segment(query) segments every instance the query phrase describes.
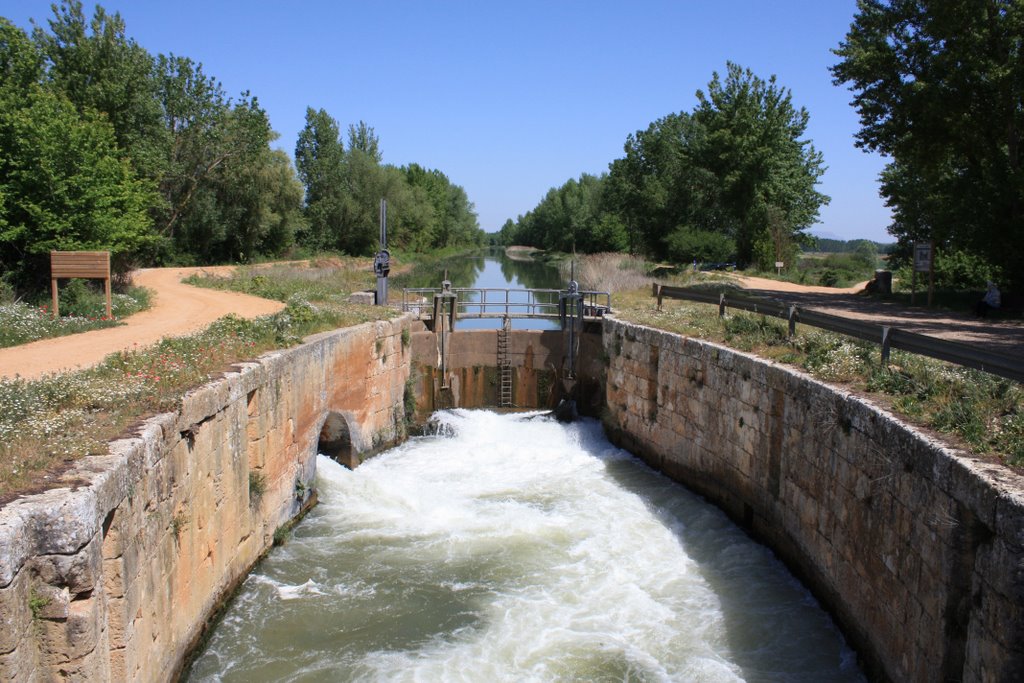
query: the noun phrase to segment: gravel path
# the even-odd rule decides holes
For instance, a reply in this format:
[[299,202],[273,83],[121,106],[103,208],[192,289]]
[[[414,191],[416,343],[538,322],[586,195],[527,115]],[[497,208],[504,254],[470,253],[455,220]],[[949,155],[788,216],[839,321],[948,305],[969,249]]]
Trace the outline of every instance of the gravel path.
[[98,363],[109,354],[122,350],[154,344],[164,337],[185,335],[202,329],[230,312],[248,319],[276,312],[284,307],[282,303],[244,294],[196,287],[184,284],[180,281],[197,272],[224,273],[233,270],[233,266],[198,268],[153,268],[136,271],[133,275],[134,284],[152,290],[151,308],[124,319],[125,324],[110,328],[39,341],[0,350],[0,376],[18,376],[34,379],[46,373],[89,367]]

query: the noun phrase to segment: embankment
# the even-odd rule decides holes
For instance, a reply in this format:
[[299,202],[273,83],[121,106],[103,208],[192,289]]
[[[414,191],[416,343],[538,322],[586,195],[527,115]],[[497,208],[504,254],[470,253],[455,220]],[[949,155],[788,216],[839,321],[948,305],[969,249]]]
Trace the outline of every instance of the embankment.
[[213,611],[273,542],[274,533],[314,499],[315,456],[322,441],[342,459],[354,460],[404,437],[403,389],[409,373],[408,320],[371,324],[317,335],[297,348],[266,354],[255,362],[245,363],[185,397],[178,411],[148,418],[134,436],[112,443],[109,456],[85,458],[63,477],[59,488],[15,501],[0,510],[0,679],[21,681],[62,679],[159,681],[173,679]]
[[1024,675],[1024,480],[1002,468],[948,449],[859,398],[784,367],[724,347],[613,320],[605,320],[604,343],[608,359],[606,428],[613,440],[718,505],[783,558],[836,617],[872,679],[908,681],[1009,681]]

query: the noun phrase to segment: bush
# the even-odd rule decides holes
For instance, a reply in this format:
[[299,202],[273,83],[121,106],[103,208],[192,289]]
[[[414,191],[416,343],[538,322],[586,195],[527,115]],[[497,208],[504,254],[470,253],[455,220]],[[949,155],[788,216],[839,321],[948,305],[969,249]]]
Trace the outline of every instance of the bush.
[[676,263],[689,263],[695,260],[702,263],[707,262],[725,262],[734,260],[736,252],[736,244],[732,239],[720,233],[685,227],[679,227],[665,238],[666,254],[670,260]]
[[956,251],[949,253],[937,251],[935,257],[934,269],[935,287],[952,290],[968,290],[985,289],[987,281],[991,280],[995,281],[1000,280],[1000,272],[983,258],[963,251]]
[[[960,292],[968,291],[976,292],[985,290],[987,281],[1004,282],[1003,273],[979,256],[964,251],[944,252],[936,249],[934,264],[934,286],[937,291]],[[912,265],[903,265],[894,276],[900,285],[899,291],[910,291],[913,278]],[[917,278],[918,290],[928,290],[928,273],[919,273]]]
[[67,307],[72,309],[71,315],[61,303],[61,318],[53,319],[49,304],[33,306],[23,302],[0,304],[0,348],[14,346],[41,339],[50,338],[110,327],[120,324],[117,320],[149,307],[149,292],[142,288],[131,288],[127,294],[113,294],[112,299],[112,318],[105,315],[105,298],[102,294],[97,298],[90,292],[82,293],[81,288],[76,287]]
[[836,287],[839,282],[839,275],[833,269],[827,269],[823,271],[819,277],[819,285],[827,287]]

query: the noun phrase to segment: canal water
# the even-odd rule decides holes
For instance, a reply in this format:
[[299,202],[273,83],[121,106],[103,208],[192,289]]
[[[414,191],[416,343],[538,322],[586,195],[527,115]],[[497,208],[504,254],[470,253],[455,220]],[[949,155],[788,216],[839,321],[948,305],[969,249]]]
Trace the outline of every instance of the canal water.
[[[564,290],[568,284],[557,267],[548,263],[524,258],[513,259],[508,257],[503,249],[490,249],[473,254],[454,257],[415,268],[411,273],[395,276],[392,286],[396,288],[440,288],[446,271],[453,288],[496,289],[545,289]],[[559,329],[559,322],[543,319],[516,319],[511,322],[513,329]],[[467,319],[459,319],[458,329],[497,329],[501,327],[501,321],[497,319]],[[525,303],[529,299],[521,294],[512,294],[509,300],[513,303]],[[461,301],[480,301],[480,294],[463,294]],[[558,294],[540,295],[540,300],[558,303]],[[493,292],[488,294],[488,302],[505,300]],[[489,310],[500,313],[503,306],[490,306]]]
[[246,581],[190,672],[191,681],[804,681],[862,681],[854,656],[826,613],[767,549],[753,542],[718,510],[610,444],[595,420],[563,425],[542,414],[510,414],[457,410],[435,415],[440,434],[416,438],[349,471],[321,455],[317,463],[320,504],[298,525],[285,545],[274,549]]

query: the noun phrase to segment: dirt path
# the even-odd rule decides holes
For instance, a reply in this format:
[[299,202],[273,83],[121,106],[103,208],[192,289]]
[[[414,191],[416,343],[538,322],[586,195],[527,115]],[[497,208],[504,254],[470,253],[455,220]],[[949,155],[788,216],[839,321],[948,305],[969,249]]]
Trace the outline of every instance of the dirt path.
[[1024,361],[1024,323],[1018,321],[979,319],[968,314],[939,309],[931,309],[921,306],[910,308],[898,302],[882,301],[858,293],[864,289],[866,282],[845,289],[808,286],[762,278],[733,275],[733,279],[750,293],[830,314],[869,321],[935,337],[977,345],[988,350],[1019,357]]
[[782,292],[815,293],[832,295],[845,294],[855,294],[864,290],[869,281],[861,282],[847,288],[833,288],[829,287],[805,285],[759,277],[730,274],[730,278],[736,281],[745,289]]
[[218,273],[231,272],[232,266],[198,268],[154,268],[135,271],[134,284],[151,289],[153,303],[149,309],[126,318],[121,326],[45,340],[0,350],[0,376],[20,376],[26,378],[37,378],[45,373],[83,368],[98,364],[106,355],[122,350],[154,344],[164,337],[185,335],[202,329],[230,312],[248,319],[276,312],[284,307],[282,303],[244,294],[201,288],[183,284],[181,280],[197,272]]

